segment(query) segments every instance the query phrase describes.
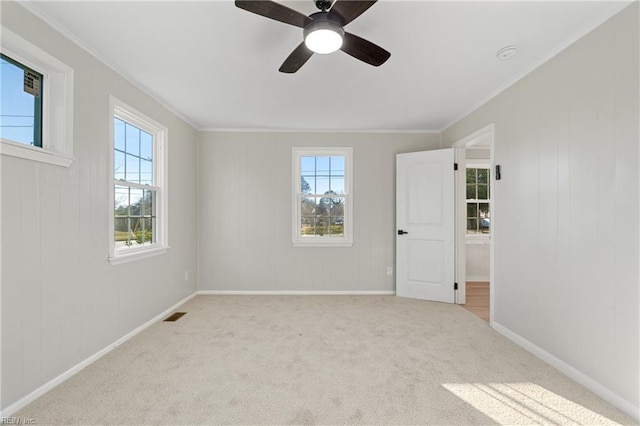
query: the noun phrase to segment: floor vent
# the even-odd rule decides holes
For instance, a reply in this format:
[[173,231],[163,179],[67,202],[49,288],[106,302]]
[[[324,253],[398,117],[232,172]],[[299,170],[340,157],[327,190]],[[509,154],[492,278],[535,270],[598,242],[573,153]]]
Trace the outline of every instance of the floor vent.
[[186,314],[186,312],[176,312],[172,314],[163,321],[167,322],[172,322],[176,321]]

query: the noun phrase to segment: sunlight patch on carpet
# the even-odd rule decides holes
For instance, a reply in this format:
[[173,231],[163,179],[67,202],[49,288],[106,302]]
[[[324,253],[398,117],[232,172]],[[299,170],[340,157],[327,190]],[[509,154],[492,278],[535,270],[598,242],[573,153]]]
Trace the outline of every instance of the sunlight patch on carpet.
[[526,424],[555,424],[559,425],[574,424],[605,425],[619,425],[619,424],[581,405],[567,399],[534,383],[447,383],[442,385],[446,389],[501,425]]

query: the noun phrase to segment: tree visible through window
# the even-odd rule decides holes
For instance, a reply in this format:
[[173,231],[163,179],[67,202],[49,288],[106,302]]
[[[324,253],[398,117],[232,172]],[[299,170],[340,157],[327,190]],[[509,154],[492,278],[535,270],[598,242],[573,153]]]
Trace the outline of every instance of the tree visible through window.
[[490,234],[490,170],[486,168],[466,168],[466,188],[467,210],[467,234]]

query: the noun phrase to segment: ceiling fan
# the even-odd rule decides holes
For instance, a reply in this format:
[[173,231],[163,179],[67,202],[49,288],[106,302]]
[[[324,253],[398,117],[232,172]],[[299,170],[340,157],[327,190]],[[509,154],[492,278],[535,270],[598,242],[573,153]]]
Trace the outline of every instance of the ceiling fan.
[[307,16],[272,0],[235,0],[235,5],[240,8],[271,19],[302,28],[304,40],[286,59],[278,71],[285,73],[294,73],[300,69],[314,53],[328,54],[339,49],[357,59],[374,66],[380,66],[390,57],[390,53],[384,49],[371,42],[345,31],[343,27],[358,17],[373,5],[377,0],[360,1],[356,0],[322,0],[316,1],[316,5],[320,11]]

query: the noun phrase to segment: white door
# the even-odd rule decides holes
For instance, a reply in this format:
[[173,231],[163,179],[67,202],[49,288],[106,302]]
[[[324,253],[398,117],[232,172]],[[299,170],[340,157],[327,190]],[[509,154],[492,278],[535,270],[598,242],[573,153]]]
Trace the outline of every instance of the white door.
[[454,205],[454,149],[439,150],[401,154],[397,155],[396,219],[397,223],[396,248],[396,292],[397,296],[453,303],[455,298],[454,283],[455,212]]

